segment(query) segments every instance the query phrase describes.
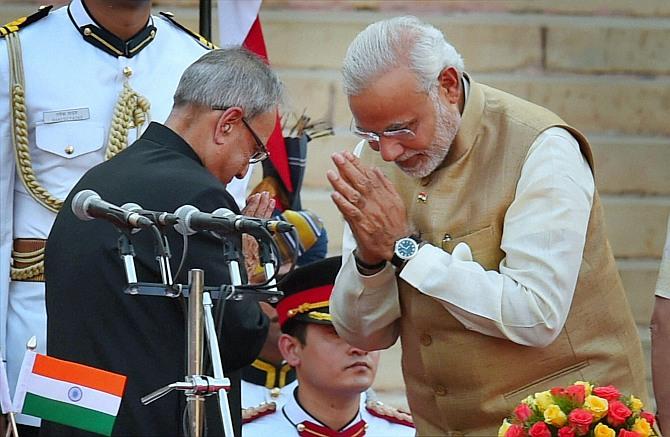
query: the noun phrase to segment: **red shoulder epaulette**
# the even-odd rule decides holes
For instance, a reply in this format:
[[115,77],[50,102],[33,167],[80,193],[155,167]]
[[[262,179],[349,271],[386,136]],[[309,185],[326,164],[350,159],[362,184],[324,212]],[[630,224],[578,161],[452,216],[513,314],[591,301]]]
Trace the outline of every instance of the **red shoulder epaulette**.
[[411,414],[390,406],[388,406],[379,401],[371,400],[366,402],[366,410],[372,415],[386,420],[390,422],[414,428],[414,423]]
[[0,38],[4,37],[9,34],[17,31],[47,16],[50,11],[54,6],[50,5],[48,6],[41,6],[38,11],[33,14],[29,16],[20,18],[13,21],[1,27],[0,28]]
[[185,32],[191,36],[203,46],[208,49],[217,49],[218,47],[214,44],[202,36],[176,21],[173,14],[170,12],[159,12],[159,15],[166,19],[178,28]]
[[264,402],[259,405],[254,407],[244,408],[242,411],[242,423],[245,424],[253,421],[259,418],[276,412],[276,402],[270,402],[268,403]]

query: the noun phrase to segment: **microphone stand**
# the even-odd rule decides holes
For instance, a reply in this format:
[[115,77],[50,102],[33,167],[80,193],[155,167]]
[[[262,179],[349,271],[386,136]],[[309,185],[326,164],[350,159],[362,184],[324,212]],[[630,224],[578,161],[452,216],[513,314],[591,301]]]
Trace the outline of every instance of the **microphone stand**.
[[[231,387],[229,379],[224,376],[222,364],[214,322],[211,312],[212,302],[209,292],[204,292],[204,272],[200,269],[190,269],[189,273],[188,340],[188,374],[183,382],[178,382],[167,385],[141,398],[142,405],[147,405],[174,390],[184,391],[187,398],[190,436],[201,437],[204,431],[204,422],[205,412],[204,397],[217,393],[219,397],[219,406],[226,436],[235,437],[228,403],[227,392]],[[214,371],[214,378],[202,374],[203,340],[203,317],[206,330],[210,355]]]

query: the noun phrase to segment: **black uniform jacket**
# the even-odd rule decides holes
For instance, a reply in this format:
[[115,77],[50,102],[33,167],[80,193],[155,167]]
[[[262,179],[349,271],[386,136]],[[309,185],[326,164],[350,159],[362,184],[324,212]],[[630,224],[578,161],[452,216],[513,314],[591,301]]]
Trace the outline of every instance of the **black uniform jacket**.
[[[48,239],[46,251],[46,300],[48,320],[48,355],[127,375],[127,387],[114,428],[114,435],[181,435],[185,395],[176,391],[147,406],[141,405],[139,398],[167,384],[184,380],[186,356],[186,299],[124,294],[126,279],[117,244],[120,233],[113,225],[103,220],[81,221],[71,211],[72,198],[81,190],[92,189],[108,202],[119,205],[132,201],[149,210],[173,212],[181,205],[190,204],[205,212],[223,207],[239,212],[234,200],[225,190],[225,186],[208,171],[188,144],[168,127],[152,122],[141,138],[114,158],[93,168],[84,175],[71,192],[57,218]],[[267,331],[268,322],[255,301],[228,301],[224,308],[222,329],[219,333],[219,342],[226,376],[231,378],[234,389],[229,397],[234,423],[239,431],[240,410],[238,370],[253,361],[262,347]],[[175,282],[188,284],[187,271],[192,268],[204,269],[206,286],[229,283],[229,276],[224,262],[221,240],[199,233],[188,238],[188,254],[184,268]],[[161,283],[152,234],[148,229],[131,236],[136,254],[135,261],[138,281]],[[216,408],[216,397],[207,400],[207,435],[223,435],[221,423]],[[167,233],[172,253],[172,272],[176,272],[183,248],[182,236],[169,227]],[[88,434],[45,421],[41,435]]]

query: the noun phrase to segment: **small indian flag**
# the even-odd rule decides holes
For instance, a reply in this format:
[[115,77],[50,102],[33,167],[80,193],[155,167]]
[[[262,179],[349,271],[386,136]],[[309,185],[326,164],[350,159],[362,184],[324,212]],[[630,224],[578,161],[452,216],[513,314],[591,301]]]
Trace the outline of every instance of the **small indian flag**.
[[14,398],[14,407],[16,411],[65,425],[105,435],[111,434],[125,388],[126,377],[121,375],[79,364],[27,351],[21,369]]

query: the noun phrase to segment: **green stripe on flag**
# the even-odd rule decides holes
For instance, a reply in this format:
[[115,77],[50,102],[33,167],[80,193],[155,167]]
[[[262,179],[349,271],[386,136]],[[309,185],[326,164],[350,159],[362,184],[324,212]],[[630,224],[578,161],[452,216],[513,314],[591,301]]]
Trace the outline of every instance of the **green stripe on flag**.
[[97,411],[36,395],[28,392],[25,398],[22,413],[39,417],[46,420],[81,429],[109,436],[111,434],[116,417]]

